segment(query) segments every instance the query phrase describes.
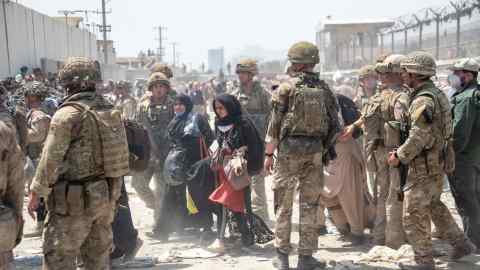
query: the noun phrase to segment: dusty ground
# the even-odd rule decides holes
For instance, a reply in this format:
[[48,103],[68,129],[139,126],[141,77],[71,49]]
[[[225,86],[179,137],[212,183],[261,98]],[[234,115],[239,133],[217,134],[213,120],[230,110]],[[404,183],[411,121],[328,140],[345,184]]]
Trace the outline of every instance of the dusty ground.
[[[185,237],[181,238],[175,237],[168,243],[164,244],[145,236],[144,233],[149,231],[152,223],[153,212],[145,207],[143,203],[136,195],[128,184],[131,205],[135,225],[145,243],[137,256],[160,257],[160,261],[170,261],[168,262],[161,262],[152,268],[139,268],[143,269],[155,269],[164,270],[187,269],[204,270],[248,269],[255,270],[272,269],[271,260],[274,255],[274,249],[271,243],[261,247],[257,246],[247,249],[237,247],[232,249],[225,255],[217,257],[204,259],[170,258],[166,260],[167,254],[181,256],[199,250],[199,245],[197,237]],[[396,264],[397,260],[393,258],[392,262],[380,261],[374,262],[370,259],[358,262],[373,246],[367,245],[357,248],[344,248],[335,233],[335,229],[329,226],[330,235],[319,237],[319,248],[314,257],[325,259],[330,263],[327,269],[380,269],[384,270],[393,269],[399,269]],[[16,256],[29,256],[26,261],[35,265],[41,255],[41,238],[27,238],[19,245],[15,251]],[[480,269],[480,256],[472,255],[457,263],[447,263],[445,256],[437,258],[437,269],[450,269],[467,270]],[[454,209],[453,200],[449,192],[445,192],[443,198],[458,220],[458,215]],[[446,254],[449,247],[440,241],[435,241],[435,250],[440,254]],[[40,269],[40,266],[28,266],[23,263],[17,265],[18,269]],[[26,216],[26,232],[32,231],[33,221]],[[272,214],[272,193],[268,191],[270,216]],[[296,265],[296,257],[292,253],[290,266]],[[294,232],[292,237],[294,244],[298,239],[298,233]],[[352,260],[357,263],[351,264]]]

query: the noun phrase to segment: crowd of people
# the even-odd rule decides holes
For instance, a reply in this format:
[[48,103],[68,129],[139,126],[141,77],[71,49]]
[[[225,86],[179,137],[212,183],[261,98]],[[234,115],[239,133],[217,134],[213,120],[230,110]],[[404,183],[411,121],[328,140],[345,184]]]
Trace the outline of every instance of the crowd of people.
[[[154,224],[146,236],[164,242],[170,241],[173,235],[197,234],[201,245],[215,253],[224,254],[229,251],[229,243],[237,240],[245,247],[274,241],[277,255],[273,262],[274,267],[283,270],[289,269],[294,198],[299,193],[299,217],[298,270],[309,270],[325,267],[325,262],[314,257],[321,236],[329,233],[326,221],[328,216],[338,231],[345,246],[357,246],[371,243],[396,249],[407,243],[414,247],[413,263],[400,265],[405,269],[434,269],[431,222],[435,225],[437,235],[453,245],[452,260],[457,260],[476,251],[480,243],[480,204],[478,186],[478,144],[474,135],[480,126],[477,115],[480,99],[477,82],[479,64],[471,58],[454,64],[447,83],[433,79],[436,74],[435,60],[425,52],[414,52],[408,55],[387,55],[360,69],[356,81],[335,76],[331,87],[313,70],[320,59],[318,49],[309,42],[298,42],[289,49],[287,75],[278,76],[276,81],[261,79],[255,59],[243,59],[236,66],[237,81],[215,80],[174,84],[173,73],[167,65],[159,64],[152,67],[149,79],[143,86],[133,87],[129,81],[103,82],[98,61],[77,57],[68,59],[55,80],[45,78],[38,69],[30,76],[25,69],[14,79],[4,80],[1,85],[0,129],[2,218],[1,222],[0,269],[13,268],[13,248],[25,237],[43,236],[44,269],[108,269],[109,265],[133,260],[144,243],[134,225],[125,184],[127,176],[138,197],[153,211]],[[446,176],[463,223],[461,229],[440,198]],[[23,196],[29,195],[28,213],[38,222],[34,232],[23,234]],[[266,193],[266,178],[271,179],[274,196],[271,221]]]

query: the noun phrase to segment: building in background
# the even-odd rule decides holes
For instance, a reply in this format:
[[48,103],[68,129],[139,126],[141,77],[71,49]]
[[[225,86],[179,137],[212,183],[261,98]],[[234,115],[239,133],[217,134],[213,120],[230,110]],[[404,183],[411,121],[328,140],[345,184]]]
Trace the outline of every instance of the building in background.
[[218,73],[219,71],[224,69],[225,62],[224,49],[222,46],[221,48],[213,49],[208,50],[208,71],[215,73]]

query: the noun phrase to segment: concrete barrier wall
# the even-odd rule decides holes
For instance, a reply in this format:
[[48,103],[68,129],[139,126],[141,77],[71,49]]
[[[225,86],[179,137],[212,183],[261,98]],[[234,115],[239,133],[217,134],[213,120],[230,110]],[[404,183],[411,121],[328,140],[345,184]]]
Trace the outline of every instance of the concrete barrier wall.
[[15,3],[0,1],[0,79],[9,76],[13,76],[18,73],[21,66],[27,66],[30,68],[41,67],[41,59],[44,58],[51,60],[62,61],[68,56],[85,56],[97,59],[96,36],[92,33],[88,31],[69,26],[62,22]]

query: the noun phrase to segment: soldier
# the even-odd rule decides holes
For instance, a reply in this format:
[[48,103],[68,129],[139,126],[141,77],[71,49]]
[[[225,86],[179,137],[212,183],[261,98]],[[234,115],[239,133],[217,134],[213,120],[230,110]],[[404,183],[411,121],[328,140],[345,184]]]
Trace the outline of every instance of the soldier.
[[127,120],[134,120],[135,118],[137,103],[136,99],[130,95],[131,89],[131,84],[127,81],[120,81],[115,84],[113,105],[119,110],[122,111],[122,119]]
[[128,148],[125,131],[118,111],[114,111],[112,105],[96,92],[95,85],[101,76],[99,64],[86,58],[74,57],[68,59],[59,74],[59,80],[66,90],[66,99],[51,120],[50,128],[30,190],[28,210],[31,215],[38,206],[40,197],[47,198],[47,214],[43,248],[43,270],[72,270],[77,269],[76,261],[78,256],[82,261],[85,269],[109,269],[109,257],[112,246],[112,230],[111,226],[117,201],[120,194],[122,177],[128,173]]
[[374,187],[376,202],[376,217],[373,232],[375,245],[386,245],[395,249],[399,248],[404,242],[404,234],[401,224],[402,208],[397,196],[400,186],[400,177],[398,169],[389,167],[387,163],[388,153],[400,145],[399,137],[400,132],[398,123],[406,118],[408,107],[408,95],[402,83],[400,63],[404,55],[390,55],[381,63],[377,63],[375,70],[378,74],[383,85],[382,90],[370,98],[363,109],[361,118],[352,125],[346,128],[342,137],[349,136],[361,129],[365,132],[365,147],[368,172],[375,174]]
[[375,70],[375,65],[368,65],[363,67],[359,71],[358,77],[359,81],[359,86],[356,97],[353,99],[359,110],[363,109],[363,106],[367,104],[368,99],[372,96],[377,92],[377,74]]
[[[258,72],[256,60],[251,59],[244,59],[239,62],[236,67],[236,72],[239,78],[240,83],[240,87],[231,93],[238,99],[242,106],[242,108],[253,121],[262,138],[264,139],[266,132],[267,119],[270,111],[270,96],[261,86],[260,82],[252,80]],[[251,186],[252,194],[252,207],[253,213],[259,216],[265,221],[269,220],[266,197],[264,176],[260,174],[253,177]]]
[[430,225],[432,220],[441,235],[453,245],[454,249],[451,255],[451,259],[456,260],[473,252],[475,248],[471,242],[467,240],[450,213],[448,209],[440,199],[443,184],[444,166],[449,165],[442,153],[452,129],[452,123],[448,100],[445,94],[434,85],[430,78],[436,74],[436,63],[432,56],[425,52],[413,52],[400,64],[403,70],[402,77],[405,85],[410,87],[410,97],[409,116],[406,123],[408,127],[408,136],[405,141],[397,150],[390,153],[388,162],[391,166],[408,165],[408,175],[405,187],[403,189],[405,198],[404,203],[404,216],[403,223],[408,242],[413,246],[415,264],[400,265],[405,269],[420,269],[425,270],[436,269],[433,257]]
[[277,257],[274,261],[274,266],[282,270],[289,269],[289,260],[288,255],[291,250],[290,238],[292,222],[292,208],[296,189],[300,195],[300,214],[299,231],[300,237],[298,251],[299,255],[298,270],[311,270],[317,267],[325,267],[325,263],[319,261],[312,256],[314,250],[318,249],[318,231],[316,217],[320,194],[323,183],[323,164],[328,162],[329,157],[323,156],[327,149],[331,149],[333,135],[339,130],[338,115],[335,98],[328,86],[313,70],[315,65],[319,63],[319,52],[316,46],[308,42],[300,42],[295,44],[289,49],[288,56],[291,66],[287,69],[291,80],[279,86],[272,99],[272,110],[266,137],[265,172],[272,172],[274,151],[278,148],[278,158],[276,163],[273,183],[274,197],[274,206],[276,219],[275,238],[275,246],[277,250]]
[[[44,84],[36,81],[26,83],[23,87],[23,92],[25,96],[25,101],[26,105],[29,110],[26,117],[27,119],[27,127],[28,131],[27,136],[27,140],[26,153],[32,162],[34,171],[38,165],[43,146],[47,136],[51,117],[41,109],[43,100],[48,95],[48,90]],[[43,230],[43,224],[46,216],[46,212],[44,198],[41,198],[39,207],[37,210],[36,217],[37,223],[34,233],[27,236],[40,236]],[[28,179],[28,184],[30,185],[32,179]]]
[[451,69],[456,77],[458,77],[461,84],[457,86],[451,101],[453,106],[453,125],[454,131],[453,136],[455,156],[455,170],[453,174],[449,176],[450,186],[463,222],[464,230],[473,242],[478,248],[480,245],[480,191],[477,186],[480,181],[480,137],[477,135],[480,130],[480,93],[477,79],[479,68],[479,63],[472,58],[458,61]]
[[[155,222],[153,231],[150,235],[158,238],[165,237],[158,234],[160,230],[158,220],[165,183],[162,179],[162,173],[165,159],[169,150],[169,145],[167,141],[167,126],[174,116],[174,101],[168,94],[170,90],[170,83],[168,79],[163,73],[158,72],[152,74],[148,81],[147,90],[151,92],[150,97],[139,103],[136,116],[137,122],[143,125],[148,131],[152,147],[152,156],[147,170],[140,175],[137,175],[132,183],[132,185],[137,192],[140,198],[145,202],[147,207],[154,209],[154,216]],[[151,190],[149,185],[153,175],[156,186],[155,192]]]
[[23,222],[23,214],[22,216],[24,193],[24,172],[23,168],[25,161],[24,156],[17,140],[17,133],[15,121],[12,115],[4,105],[7,98],[7,91],[4,87],[0,85],[0,151],[2,155],[0,162],[1,169],[0,171],[0,184],[2,188],[0,190],[0,214],[2,218],[0,221],[0,269],[14,269],[13,262],[13,256],[12,249],[21,241]]

